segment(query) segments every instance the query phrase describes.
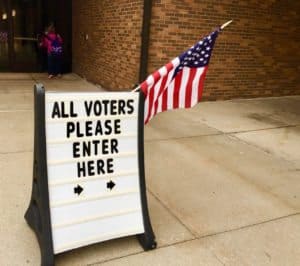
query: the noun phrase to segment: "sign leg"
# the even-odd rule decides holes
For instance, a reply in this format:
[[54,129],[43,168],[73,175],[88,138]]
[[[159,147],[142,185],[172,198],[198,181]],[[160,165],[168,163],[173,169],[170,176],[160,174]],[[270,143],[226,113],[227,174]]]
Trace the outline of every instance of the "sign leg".
[[49,197],[47,176],[46,153],[45,124],[45,109],[44,90],[43,85],[39,84],[34,87],[35,115],[34,146],[32,193],[30,203],[25,215],[25,220],[35,233],[40,246],[41,256],[41,266],[54,266],[54,257],[51,226],[50,219]]
[[156,248],[157,244],[155,240],[155,236],[151,225],[148,208],[146,192],[145,170],[144,169],[144,95],[142,91],[140,91],[139,110],[138,133],[138,137],[139,167],[140,185],[141,203],[143,215],[143,219],[145,232],[144,234],[137,235],[139,241],[145,251],[150,250]]

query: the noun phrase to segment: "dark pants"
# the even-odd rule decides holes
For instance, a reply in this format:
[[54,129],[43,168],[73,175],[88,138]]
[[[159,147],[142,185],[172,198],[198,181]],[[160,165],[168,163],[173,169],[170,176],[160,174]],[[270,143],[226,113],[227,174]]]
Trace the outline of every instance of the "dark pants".
[[62,61],[62,57],[61,55],[49,54],[48,55],[48,74],[51,75],[55,75],[62,74],[62,68],[61,70]]

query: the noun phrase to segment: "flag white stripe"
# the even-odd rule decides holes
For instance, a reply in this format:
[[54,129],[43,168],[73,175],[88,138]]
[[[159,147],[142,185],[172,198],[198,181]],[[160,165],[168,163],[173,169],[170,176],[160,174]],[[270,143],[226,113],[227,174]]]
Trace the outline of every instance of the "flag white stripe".
[[154,83],[154,79],[152,75],[148,76],[148,77],[146,81],[147,85],[148,85],[147,92],[149,93],[150,88],[153,84]]
[[180,61],[179,57],[177,57],[171,61],[174,67],[171,72],[169,78],[171,79],[168,82],[169,85],[165,88],[167,88],[168,96],[167,110],[170,110],[174,108],[173,103],[174,89],[175,83],[175,79],[172,80],[172,78],[174,74],[176,67],[179,66],[180,62]]
[[147,79],[146,81],[148,85],[147,92],[147,96],[144,109],[145,110],[144,113],[144,121],[146,121],[148,117],[148,115],[150,111],[150,109],[153,104],[153,102],[150,103],[149,101],[150,99],[149,95],[151,90],[153,89],[154,82],[154,78],[153,75],[150,75]]
[[191,102],[191,107],[197,104],[198,102],[198,87],[200,78],[204,70],[204,68],[202,67],[200,68],[198,68],[195,75],[192,85],[192,89]]
[[162,111],[162,106],[163,92],[158,99],[157,98],[158,104],[157,113],[163,112]]
[[[162,79],[164,78],[160,78],[160,79],[156,84],[153,89],[154,89],[154,94],[153,103],[150,116],[149,119],[150,120],[155,114],[155,106],[154,104],[157,98],[161,85]],[[149,111],[150,113],[150,108]]]
[[[159,80],[157,90],[155,91],[154,102],[154,108],[152,110],[151,119],[155,114],[155,104],[157,101],[159,105],[159,99],[163,100],[162,99],[162,93],[159,95],[158,95],[161,90],[165,88],[161,88],[162,82],[166,75],[168,75],[166,66],[165,66],[163,67],[159,70],[160,76],[161,74],[161,79]],[[159,112],[158,110],[157,113]]]
[[168,74],[167,71],[167,68],[165,68],[166,72],[165,71],[163,79],[164,77],[165,79],[165,72],[166,74],[167,72],[167,80],[165,83],[164,88],[159,88],[162,89],[161,94],[156,98],[157,104],[157,112],[155,113],[159,113],[162,112],[162,105],[164,92],[167,88],[168,84],[173,76],[175,69],[173,64],[173,66],[171,70],[169,70]]
[[183,71],[182,78],[180,86],[179,95],[179,108],[185,108],[186,89],[186,86],[188,82],[190,74],[190,68],[186,67],[185,67],[181,70]]
[[147,96],[144,103],[144,122],[145,122],[147,117],[149,105],[149,97]]
[[[174,74],[175,68],[176,68],[173,64],[173,69],[168,73],[168,77],[166,82],[165,85],[164,91],[167,90],[169,90],[168,87],[171,80]],[[163,92],[160,96],[158,104],[158,112],[156,113],[162,112],[162,106],[163,96]],[[173,104],[173,100],[172,98],[172,102]]]
[[175,69],[180,63],[180,61],[179,57],[174,58],[172,61],[171,61]]
[[168,96],[167,103],[167,110],[173,109],[173,103],[174,87],[175,85],[174,78],[169,85],[167,89]]

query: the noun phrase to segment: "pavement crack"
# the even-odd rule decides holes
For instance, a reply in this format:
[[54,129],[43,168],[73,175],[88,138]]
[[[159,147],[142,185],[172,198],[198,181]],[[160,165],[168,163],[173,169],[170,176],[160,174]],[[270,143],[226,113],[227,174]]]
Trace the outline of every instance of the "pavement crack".
[[278,217],[264,221],[247,225],[231,229],[214,233],[200,236],[195,239],[202,239],[215,236],[220,235],[227,233],[238,231],[245,229],[246,229],[269,223],[289,218],[295,216],[300,215],[300,212],[296,212],[291,214],[279,217]]
[[[283,160],[289,163],[293,162],[292,161],[271,151],[268,149],[256,144],[251,142],[238,137],[239,136],[235,135],[239,133],[231,133],[227,135],[243,143],[253,147],[259,150],[264,152],[269,155],[273,156],[280,159],[281,160]],[[274,129],[276,128],[271,128]],[[243,131],[242,133],[244,133]]]
[[225,266],[225,263],[215,254],[216,253],[212,251],[213,256],[217,259],[218,262],[224,266]]

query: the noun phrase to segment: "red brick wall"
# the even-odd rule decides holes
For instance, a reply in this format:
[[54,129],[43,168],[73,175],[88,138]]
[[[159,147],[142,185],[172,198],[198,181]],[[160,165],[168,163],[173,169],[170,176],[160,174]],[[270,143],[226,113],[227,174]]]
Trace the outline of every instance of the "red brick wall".
[[[291,95],[300,94],[300,53],[299,49],[300,33],[300,2],[291,0],[285,1],[265,0],[267,1],[205,0],[153,0],[153,4],[151,24],[148,71],[150,73],[181,53],[202,37],[219,25],[230,19],[234,19],[233,23],[219,36],[212,56],[203,94],[204,98],[209,100],[269,96]],[[143,1],[120,0],[102,1],[78,1],[73,1],[73,70],[86,77],[90,80],[110,89],[122,89],[131,87],[138,79],[138,74]],[[90,33],[90,40],[84,41],[82,35],[85,31]],[[118,43],[122,43],[121,47],[114,48]],[[76,44],[79,35],[80,41]]]
[[[138,71],[141,42],[141,36],[140,34],[142,22],[142,1],[114,0],[77,0],[73,2],[73,71],[91,81],[111,90],[122,90],[131,88],[138,79]],[[85,40],[85,34],[88,34],[88,40]]]

